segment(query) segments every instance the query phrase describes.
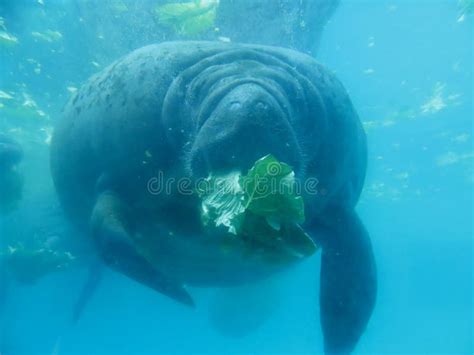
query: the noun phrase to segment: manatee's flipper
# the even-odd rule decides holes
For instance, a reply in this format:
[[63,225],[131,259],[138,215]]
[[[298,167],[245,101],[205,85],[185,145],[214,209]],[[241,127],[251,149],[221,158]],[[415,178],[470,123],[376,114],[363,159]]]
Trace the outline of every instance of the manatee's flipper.
[[348,353],[353,350],[359,338],[365,329],[375,304],[377,288],[377,282],[375,261],[371,244],[368,234],[355,212],[351,209],[339,209],[331,212],[329,217],[317,226],[315,233],[323,233],[323,237],[320,241],[322,248],[320,300],[321,323],[324,336],[325,353]]
[[107,265],[114,270],[119,272],[142,284],[151,288],[179,302],[193,306],[193,300],[184,287],[170,278],[164,275],[153,267],[143,256],[138,253],[132,241],[129,231],[132,230],[132,226],[128,224],[127,217],[129,214],[125,205],[117,194],[109,189],[99,194],[91,219],[92,231],[98,246],[101,256]]
[[76,324],[81,317],[84,310],[86,306],[95,293],[102,279],[104,265],[98,260],[93,262],[89,268],[87,280],[82,289],[78,299],[74,307],[73,316],[73,323]]

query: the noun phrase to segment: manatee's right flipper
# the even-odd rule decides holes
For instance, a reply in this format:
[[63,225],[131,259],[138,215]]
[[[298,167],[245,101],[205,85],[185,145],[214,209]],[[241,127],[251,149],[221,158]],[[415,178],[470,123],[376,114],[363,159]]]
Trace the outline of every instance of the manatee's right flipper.
[[167,277],[157,270],[141,255],[137,251],[131,239],[129,232],[132,228],[128,223],[128,208],[117,194],[109,189],[100,193],[93,211],[91,221],[92,231],[98,246],[101,256],[107,265],[114,270],[119,272],[142,284],[151,288],[181,303],[192,306],[194,305],[192,298],[182,285]]
[[354,211],[348,208],[340,208],[332,211],[320,221],[314,231],[315,235],[322,232],[323,238],[318,238],[322,248],[320,299],[321,324],[324,336],[324,347],[326,353],[349,353],[353,351],[369,320],[375,304],[377,288],[376,268],[374,255],[368,233]]

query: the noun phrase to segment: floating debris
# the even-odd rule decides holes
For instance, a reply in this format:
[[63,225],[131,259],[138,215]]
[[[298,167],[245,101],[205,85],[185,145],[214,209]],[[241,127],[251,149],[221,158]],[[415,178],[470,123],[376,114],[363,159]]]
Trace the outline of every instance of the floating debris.
[[53,127],[49,126],[45,127],[43,127],[39,130],[45,134],[45,137],[43,141],[45,144],[50,145],[52,138],[53,131]]
[[438,112],[444,109],[447,105],[443,97],[444,90],[446,85],[440,82],[436,82],[434,89],[433,94],[420,108],[422,114],[433,114]]
[[1,90],[0,91],[0,99],[11,100],[14,98],[14,97],[6,92],[5,92]]
[[112,12],[118,15],[119,15],[128,11],[128,7],[127,6],[123,1],[119,0],[112,1],[112,3],[110,6],[110,10],[111,8]]
[[409,177],[409,173],[407,172],[402,172],[396,175],[395,176],[396,179],[401,180],[407,180]]
[[56,42],[62,39],[63,37],[61,33],[61,32],[48,29],[42,32],[32,32],[31,34],[34,38],[51,43]]
[[95,61],[91,61],[91,64],[95,67],[99,68],[100,66],[100,64],[99,63]]
[[5,31],[0,31],[0,44],[2,45],[9,46],[14,45],[18,43],[18,38]]
[[37,108],[37,104],[36,103],[31,97],[31,96],[25,93],[23,93],[24,101],[22,105],[22,106],[30,108]]
[[462,94],[451,94],[447,96],[447,100],[452,104],[455,105],[459,105],[461,104],[461,100],[460,99],[462,96]]
[[464,160],[471,159],[474,157],[474,153],[457,154],[457,153],[450,151],[444,154],[443,154],[436,159],[436,164],[441,167],[444,166],[452,165],[460,162]]
[[218,40],[222,42],[229,43],[231,42],[231,39],[229,37],[225,37],[221,36],[217,38],[219,39]]
[[450,105],[457,105],[461,104],[461,94],[450,94],[446,96],[444,92],[445,92],[446,84],[437,81],[434,87],[432,96],[420,107],[421,114],[427,115],[434,114],[444,109]]
[[392,119],[386,119],[384,120],[379,120],[363,121],[362,124],[365,129],[368,130],[376,128],[384,127],[388,127],[392,126],[396,124],[396,121]]
[[5,100],[1,104],[0,108],[2,112],[2,118],[16,122],[16,124],[20,124],[20,122],[32,122],[36,120],[39,122],[44,119],[49,119],[48,114],[39,108],[37,104],[30,95],[23,91],[21,94],[16,94],[10,91],[9,93],[0,90],[0,101]]
[[454,137],[451,139],[453,142],[460,143],[464,143],[468,141],[470,137],[470,134],[466,133],[464,133],[459,135],[458,135]]
[[0,16],[0,45],[9,46],[16,45],[18,42],[18,38],[13,35],[9,33],[8,33],[4,18]]
[[375,39],[372,35],[371,37],[369,37],[368,43],[368,47],[371,48],[375,46]]
[[180,35],[189,36],[194,36],[210,29],[214,26],[214,22],[216,17],[216,13],[219,0],[196,0],[192,2],[178,3],[172,3],[163,5],[156,7],[155,12],[156,15],[160,24],[171,29]]
[[375,72],[375,70],[371,68],[367,68],[369,69],[364,70],[364,74],[369,75],[374,74]]
[[72,94],[73,94],[78,91],[77,87],[72,86],[68,86],[67,89],[67,91],[71,93]]

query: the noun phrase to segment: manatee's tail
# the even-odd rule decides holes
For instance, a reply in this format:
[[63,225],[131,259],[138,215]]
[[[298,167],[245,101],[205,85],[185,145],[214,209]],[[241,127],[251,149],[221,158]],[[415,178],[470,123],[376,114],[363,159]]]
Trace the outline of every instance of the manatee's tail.
[[104,265],[97,260],[90,265],[88,272],[88,276],[86,281],[82,289],[78,299],[74,307],[73,314],[73,324],[77,323],[81,317],[85,308],[91,299],[94,295],[103,277],[103,273]]
[[336,211],[332,211],[329,218],[318,226],[317,230],[323,232],[325,236],[321,242],[323,249],[322,253],[321,272],[320,301],[321,323],[324,336],[325,353],[351,353],[365,329],[374,308],[377,290],[377,281],[375,260],[369,236],[361,221],[352,209],[339,209]]

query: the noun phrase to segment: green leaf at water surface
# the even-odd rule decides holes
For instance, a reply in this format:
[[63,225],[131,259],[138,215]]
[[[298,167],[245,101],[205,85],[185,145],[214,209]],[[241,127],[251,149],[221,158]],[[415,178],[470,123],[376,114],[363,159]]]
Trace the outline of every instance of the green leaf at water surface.
[[197,0],[192,2],[178,3],[174,3],[158,6],[155,10],[159,23],[164,26],[169,28],[182,35],[187,36],[194,36],[212,28],[214,24],[218,2],[217,0],[210,0],[206,1],[202,0]]

